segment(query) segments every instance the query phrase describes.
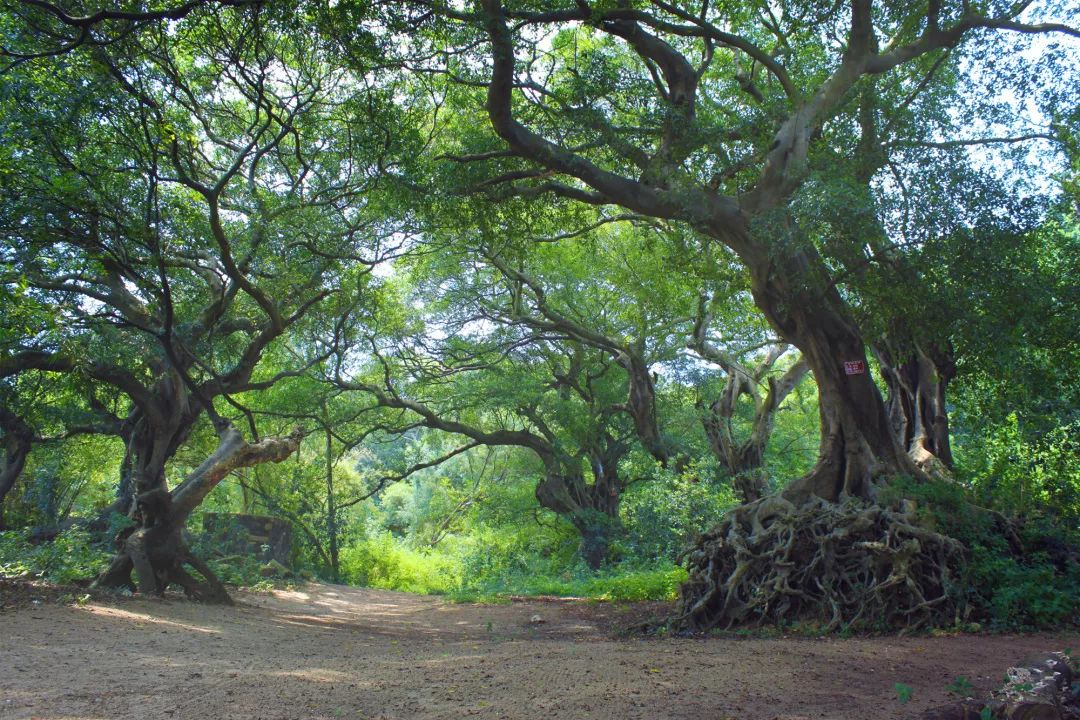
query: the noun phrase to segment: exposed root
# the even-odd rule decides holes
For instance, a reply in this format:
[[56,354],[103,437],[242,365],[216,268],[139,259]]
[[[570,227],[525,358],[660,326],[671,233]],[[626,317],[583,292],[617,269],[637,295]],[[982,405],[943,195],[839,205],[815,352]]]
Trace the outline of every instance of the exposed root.
[[823,622],[825,632],[849,625],[883,625],[898,629],[953,622],[958,614],[959,599],[954,582],[965,559],[961,543],[915,524],[910,515],[854,498],[837,504],[815,498],[797,507],[776,495],[731,511],[717,528],[702,536],[687,556],[689,579],[682,587],[679,611],[674,622],[683,629],[699,631],[720,627],[798,620]]
[[[189,598],[209,603],[232,604],[227,590],[208,565],[195,555],[181,539],[178,532],[156,527],[132,532],[122,541],[120,551],[114,558],[109,568],[100,575],[94,583],[94,587],[111,588],[129,587],[149,597],[160,597],[171,584],[180,585]],[[203,578],[199,580],[184,568],[186,563]]]

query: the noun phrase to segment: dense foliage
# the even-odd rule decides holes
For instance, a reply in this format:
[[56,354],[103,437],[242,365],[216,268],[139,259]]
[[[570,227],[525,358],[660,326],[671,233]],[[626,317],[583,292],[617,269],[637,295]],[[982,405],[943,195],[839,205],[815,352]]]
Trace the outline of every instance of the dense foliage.
[[[944,544],[966,548],[949,596],[957,621],[1032,628],[1075,622],[1080,599],[1080,351],[1075,328],[1080,306],[1076,10],[1063,3],[718,3],[306,3],[197,2],[95,13],[81,3],[5,1],[0,38],[0,572],[161,592],[174,583],[199,598],[227,600],[222,582],[251,585],[284,575],[464,597],[545,594],[674,599],[687,574],[684,555],[717,525],[733,534],[710,553],[751,546],[807,508],[881,507]],[[269,565],[203,531],[205,512],[278,517],[293,531],[288,568]]]

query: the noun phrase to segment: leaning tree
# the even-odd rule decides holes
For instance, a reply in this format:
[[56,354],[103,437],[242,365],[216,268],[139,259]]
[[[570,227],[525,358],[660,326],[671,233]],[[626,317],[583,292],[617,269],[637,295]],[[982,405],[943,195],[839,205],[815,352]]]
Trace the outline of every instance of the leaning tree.
[[[918,450],[932,452],[934,445],[911,433],[897,437],[897,426],[868,370],[867,336],[859,312],[859,269],[879,261],[894,220],[882,200],[896,189],[876,169],[903,164],[907,144],[1009,142],[1043,133],[993,138],[993,127],[956,127],[948,113],[982,90],[964,76],[997,82],[1021,97],[1039,87],[1001,62],[1001,35],[1079,37],[1080,31],[1039,17],[1050,12],[1027,3],[930,3],[901,6],[857,0],[846,3],[725,4],[666,2],[556,2],[539,9],[526,3],[485,0],[468,9],[431,5],[459,34],[460,47],[477,48],[465,62],[443,51],[428,68],[460,83],[485,87],[485,114],[499,142],[469,140],[451,160],[486,168],[481,184],[495,197],[548,195],[598,206],[618,206],[638,215],[681,222],[734,252],[749,271],[754,300],[780,338],[798,349],[818,384],[821,428],[820,458],[814,468],[777,495],[737,510],[690,555],[692,577],[684,595],[683,620],[697,627],[804,612],[822,612],[837,623],[867,612],[891,622],[914,622],[950,614],[949,577],[962,551],[956,544],[873,502],[882,478],[899,475],[926,477],[904,443],[918,438]],[[935,124],[905,122],[905,110],[925,102],[938,108]],[[1064,53],[1057,52],[1043,63],[1057,73]],[[859,223],[838,228],[832,214]],[[442,51],[447,32],[432,34]]]
[[[0,354],[0,379],[34,372],[69,375],[115,392],[126,451],[120,495],[134,524],[124,533],[118,554],[97,582],[109,586],[130,585],[134,569],[139,591],[158,594],[173,582],[199,598],[228,600],[222,585],[183,541],[184,522],[213,488],[234,469],[287,458],[301,441],[301,430],[264,438],[243,397],[299,375],[328,357],[350,338],[371,281],[371,269],[403,244],[403,227],[389,228],[380,207],[390,175],[404,170],[397,162],[410,120],[390,102],[394,90],[382,79],[334,58],[303,19],[256,4],[225,10],[216,4],[186,6],[173,22],[132,25],[107,42],[87,42],[52,53],[25,53],[5,74],[2,228],[3,285],[29,313],[51,318],[44,327],[6,328]],[[173,458],[205,416],[220,440],[216,450],[180,482],[168,482]],[[59,38],[71,19],[40,3],[22,34]],[[233,424],[244,418],[249,440]]]

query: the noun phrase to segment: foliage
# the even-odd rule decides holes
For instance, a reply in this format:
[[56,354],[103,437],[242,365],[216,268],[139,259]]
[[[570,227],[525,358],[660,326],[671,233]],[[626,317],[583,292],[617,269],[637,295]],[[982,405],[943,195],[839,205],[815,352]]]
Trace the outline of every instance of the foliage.
[[703,461],[690,466],[683,474],[666,470],[647,460],[637,459],[638,467],[633,471],[641,481],[632,486],[623,503],[622,512],[626,527],[625,537],[620,541],[623,556],[642,562],[674,562],[697,534],[717,524],[724,513],[739,502],[726,478],[718,478],[715,461]]
[[546,596],[583,598],[606,601],[618,601],[675,600],[680,584],[686,580],[686,571],[679,566],[658,564],[651,567],[637,568],[617,565],[598,571],[593,571],[581,564],[554,572],[540,564],[536,574],[522,574],[491,579],[451,594],[454,599],[465,601],[498,601],[513,596]]
[[969,679],[965,676],[957,676],[950,684],[946,686],[946,692],[959,696],[965,696],[969,694],[973,687],[973,686]]
[[973,505],[971,493],[961,485],[948,483],[915,483],[901,479],[894,482],[887,492],[894,497],[903,497],[916,502],[918,518],[929,527],[959,540],[968,550],[968,561],[963,575],[956,579],[956,592],[962,595],[967,620],[983,622],[997,628],[1057,628],[1077,621],[1076,610],[1080,599],[1080,537],[1075,528],[1063,527],[1046,518],[1030,517],[1014,522],[997,513]]
[[30,533],[18,530],[0,532],[0,577],[14,577],[28,574],[49,581],[62,584],[81,582],[95,575],[107,564],[110,554],[86,532],[74,529],[62,532],[50,542],[35,544],[30,542]]
[[[572,526],[553,512],[536,513],[530,477],[510,478],[500,473],[482,481],[474,492],[482,493],[485,502],[472,504],[461,514],[447,517],[447,509],[461,508],[461,492],[471,489],[467,474],[481,468],[465,459],[447,464],[437,473],[422,474],[383,493],[373,509],[361,518],[360,538],[342,549],[342,576],[346,581],[390,589],[445,594],[461,600],[496,599],[512,595],[552,595],[612,599],[672,599],[686,573],[668,558],[653,559],[630,550],[633,536],[645,537],[649,528],[635,529],[637,521],[627,514],[625,533],[618,538],[614,555],[624,558],[598,571],[588,569],[577,554],[578,535]],[[675,516],[667,524],[686,535],[691,531]],[[451,528],[433,544],[433,525]],[[457,520],[446,526],[447,518]]]
[[342,577],[346,582],[373,587],[429,594],[442,594],[457,588],[461,581],[460,566],[440,554],[428,553],[404,547],[396,543],[388,531],[373,538],[366,539],[342,550],[341,567]]
[[37,448],[28,461],[21,490],[13,499],[10,495],[5,504],[10,506],[9,523],[15,526],[57,527],[72,515],[83,516],[109,504],[119,478],[116,469],[122,449],[119,442],[112,438],[97,436],[85,436],[71,439],[63,443],[53,443]]
[[1025,425],[1017,413],[1011,413],[999,424],[985,423],[981,433],[967,437],[962,445],[962,474],[983,504],[1023,517],[1048,516],[1064,527],[1080,527],[1080,417],[1040,434],[1025,431]]
[[[694,14],[678,3],[483,3],[185,3],[168,20],[101,21],[26,1],[0,21],[5,41],[0,104],[0,404],[31,429],[33,447],[14,492],[0,493],[7,521],[20,528],[100,521],[108,509],[128,512],[132,490],[175,487],[214,450],[218,430],[230,423],[252,441],[302,425],[309,433],[290,462],[233,472],[205,498],[204,510],[271,513],[293,524],[296,568],[375,587],[475,596],[536,593],[623,598],[669,598],[683,572],[673,564],[689,543],[737,504],[732,480],[750,476],[716,466],[718,440],[762,439],[753,463],[765,491],[779,491],[817,467],[840,467],[856,481],[893,461],[847,448],[891,448],[880,394],[890,389],[851,375],[830,389],[833,354],[866,355],[866,347],[948,348],[958,371],[940,408],[954,437],[957,487],[899,482],[891,493],[916,500],[922,521],[967,545],[968,566],[957,587],[972,616],[1002,627],[1050,626],[1069,620],[1079,593],[1075,554],[1080,516],[1080,348],[1075,339],[1078,250],[1075,44],[1041,42],[1068,8],[1053,3],[897,4],[714,4]],[[3,571],[61,579],[93,571],[103,552],[78,530],[33,547],[22,531],[1,536]],[[197,549],[229,583],[262,583],[253,558],[222,558],[210,542]],[[796,381],[769,414],[758,403],[795,364],[799,344],[823,388]],[[1002,516],[972,508],[973,500],[1016,521],[1019,536],[1011,545]],[[831,411],[858,398],[848,421],[829,427]],[[109,536],[133,520],[113,511]],[[6,446],[0,470],[17,465]]]
[[574,597],[623,601],[652,600],[673,600],[681,583],[686,579],[685,569],[669,564],[655,564],[648,567],[614,566],[598,571],[589,570],[583,563],[520,554],[499,558],[499,548],[493,548],[492,564],[501,566],[501,571],[467,575],[467,568],[476,568],[483,545],[457,548],[462,554],[416,550],[396,541],[388,532],[345,548],[342,552],[342,578],[351,583],[380,588],[429,594],[445,594],[462,601],[494,601],[516,595]]

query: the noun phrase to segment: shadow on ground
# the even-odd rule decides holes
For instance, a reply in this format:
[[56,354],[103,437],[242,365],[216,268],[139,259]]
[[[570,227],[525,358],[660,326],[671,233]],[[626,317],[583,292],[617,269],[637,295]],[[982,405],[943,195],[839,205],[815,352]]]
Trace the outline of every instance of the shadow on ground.
[[[235,607],[202,606],[178,599],[93,601],[81,607],[43,601],[0,611],[0,718],[222,718],[278,720],[289,718],[439,719],[456,717],[645,719],[908,718],[949,699],[946,688],[960,675],[978,690],[997,686],[1004,668],[1034,653],[1076,646],[1076,635],[838,638],[678,639],[627,635],[621,630],[663,610],[659,606],[579,602],[528,602],[499,605],[452,604],[436,598],[384,591],[315,584],[267,595],[241,594]],[[914,688],[911,702],[900,706],[893,686],[899,682]]]

